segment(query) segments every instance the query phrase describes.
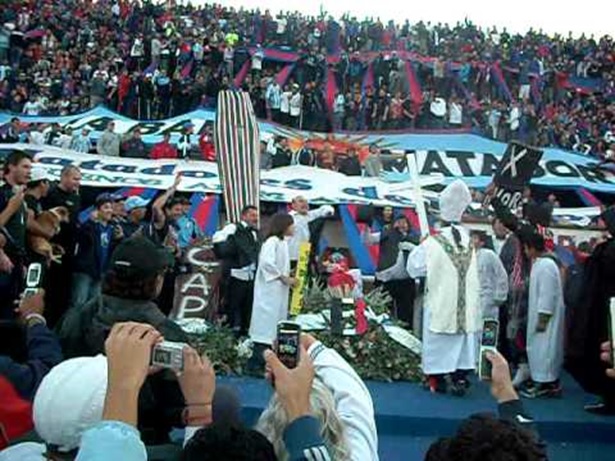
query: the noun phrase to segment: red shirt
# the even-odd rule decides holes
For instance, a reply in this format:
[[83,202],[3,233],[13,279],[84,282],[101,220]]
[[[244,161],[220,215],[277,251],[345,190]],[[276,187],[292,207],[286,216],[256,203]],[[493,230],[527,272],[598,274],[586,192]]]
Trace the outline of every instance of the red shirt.
[[208,134],[203,134],[199,140],[199,146],[204,160],[207,161],[212,161],[212,162],[216,160],[216,156],[215,149],[211,136],[207,135]]
[[153,146],[150,154],[152,159],[177,159],[178,155],[177,150],[169,143],[165,141],[161,141]]

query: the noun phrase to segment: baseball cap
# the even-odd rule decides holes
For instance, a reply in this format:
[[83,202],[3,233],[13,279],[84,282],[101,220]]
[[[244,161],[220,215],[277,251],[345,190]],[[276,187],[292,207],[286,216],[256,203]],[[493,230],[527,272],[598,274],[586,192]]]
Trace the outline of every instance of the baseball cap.
[[132,196],[127,198],[124,204],[124,208],[126,212],[129,212],[139,208],[146,208],[149,203],[149,201],[141,197],[137,196]]
[[100,193],[96,198],[95,203],[97,207],[100,207],[102,204],[107,203],[111,203],[115,202],[115,194],[109,193]]
[[116,249],[113,253],[111,260],[111,267],[119,275],[131,279],[142,279],[154,276],[173,264],[173,257],[169,250],[161,246],[156,244],[146,237],[140,236],[136,236],[123,241]]

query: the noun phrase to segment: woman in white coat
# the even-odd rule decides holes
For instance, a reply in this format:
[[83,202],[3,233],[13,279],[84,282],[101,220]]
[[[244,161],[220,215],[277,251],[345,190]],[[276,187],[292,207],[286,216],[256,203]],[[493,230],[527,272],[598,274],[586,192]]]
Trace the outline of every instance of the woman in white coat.
[[289,289],[296,285],[296,280],[290,276],[290,260],[287,238],[292,236],[294,232],[294,222],[292,216],[286,213],[273,215],[267,239],[261,247],[255,280],[254,291],[254,299],[249,331],[250,338],[254,344],[253,357],[249,367],[259,367],[265,363],[261,356],[265,349],[273,344],[276,337],[277,323],[288,318],[289,296]]

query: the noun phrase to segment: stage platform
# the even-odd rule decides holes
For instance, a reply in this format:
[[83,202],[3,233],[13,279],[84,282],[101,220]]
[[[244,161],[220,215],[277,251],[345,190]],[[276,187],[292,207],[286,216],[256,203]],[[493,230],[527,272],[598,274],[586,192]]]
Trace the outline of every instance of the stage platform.
[[[375,404],[376,419],[380,440],[382,459],[387,461],[406,460],[420,460],[433,440],[453,433],[461,420],[475,413],[496,411],[496,404],[490,394],[488,386],[480,382],[474,382],[469,394],[462,399],[447,395],[432,395],[415,383],[396,383],[366,382]],[[583,411],[583,405],[592,401],[592,397],[585,394],[569,376],[563,378],[564,394],[561,399],[543,400],[524,400],[525,407],[535,419],[541,435],[549,443],[550,459],[561,461],[600,461],[615,460],[615,417],[594,416]],[[254,423],[271,396],[272,390],[264,380],[252,378],[220,377],[219,382],[236,388],[241,397],[245,421],[250,424]]]

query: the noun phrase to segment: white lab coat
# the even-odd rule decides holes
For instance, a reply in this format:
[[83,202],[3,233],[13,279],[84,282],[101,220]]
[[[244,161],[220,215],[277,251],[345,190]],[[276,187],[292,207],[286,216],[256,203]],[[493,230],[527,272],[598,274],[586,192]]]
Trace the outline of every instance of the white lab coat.
[[[563,362],[565,309],[564,305],[562,283],[559,269],[557,265],[550,257],[540,257],[533,263],[530,276],[527,333],[527,350],[532,381],[543,383],[551,382],[559,379]],[[536,332],[539,317],[539,313],[545,313],[551,315],[546,331],[541,333]]]
[[477,253],[478,272],[480,285],[481,310],[483,319],[488,318],[495,319],[499,318],[499,306],[506,301],[508,294],[508,275],[499,257],[493,250],[486,248],[481,248]]
[[278,322],[288,319],[289,287],[281,281],[281,276],[290,276],[290,263],[287,240],[272,236],[265,241],[261,248],[254,286],[254,298],[249,333],[251,340],[258,343],[271,345],[276,337],[276,330]]
[[334,350],[323,346],[320,342],[316,342],[309,348],[308,352],[312,358],[316,374],[332,393],[334,399],[337,412],[344,426],[346,439],[350,450],[350,461],[378,461],[378,438],[374,415],[374,408],[370,393],[361,379],[350,365]]
[[291,261],[297,261],[298,259],[300,245],[305,242],[309,242],[310,238],[309,223],[317,219],[333,215],[335,210],[330,205],[324,205],[319,208],[314,210],[310,210],[307,214],[301,214],[293,210],[289,213],[293,217],[295,228],[294,234],[289,241],[289,252]]
[[[476,345],[478,328],[474,332],[458,333],[438,333],[432,330],[432,313],[427,301],[423,308],[423,337],[422,366],[423,372],[427,375],[444,374],[451,373],[457,370],[473,370],[476,366],[476,357],[477,349]],[[428,261],[427,248],[434,243],[427,239],[413,250],[409,255],[406,268],[411,278],[427,277],[429,282],[429,277],[439,277],[442,282],[441,290],[450,291],[451,278],[440,273],[436,274],[427,273]],[[470,238],[468,232],[462,226],[456,226],[461,235],[461,243],[466,249],[470,244]],[[454,245],[454,240],[450,226],[441,230],[441,235]],[[475,315],[470,324],[476,325],[481,318]],[[472,302],[467,302],[466,307],[466,312],[473,308]],[[444,319],[437,319],[436,323],[441,324]],[[471,293],[467,293],[466,299],[470,299]],[[478,279],[475,284],[478,289]],[[466,277],[470,276],[470,269]],[[426,294],[426,301],[430,297]]]

